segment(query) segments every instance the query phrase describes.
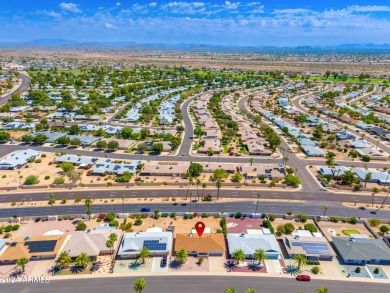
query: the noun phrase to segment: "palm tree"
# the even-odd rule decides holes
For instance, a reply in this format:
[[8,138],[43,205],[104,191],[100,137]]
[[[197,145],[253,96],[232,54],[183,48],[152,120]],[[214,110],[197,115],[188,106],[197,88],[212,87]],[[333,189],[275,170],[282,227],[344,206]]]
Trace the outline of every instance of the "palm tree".
[[233,288],[228,288],[223,292],[226,293],[237,293],[237,290]]
[[258,208],[259,200],[262,196],[262,194],[261,193],[257,193],[257,198],[256,209],[255,214],[257,214]]
[[138,251],[138,258],[142,259],[141,260],[141,263],[144,264],[146,258],[150,258],[150,252],[148,248],[146,247],[141,247]]
[[301,268],[306,266],[307,264],[307,260],[305,256],[306,255],[300,254],[298,254],[293,257],[293,259],[295,264],[297,264],[298,269],[302,269]]
[[53,207],[56,201],[55,196],[54,194],[50,194],[50,198],[48,203],[51,207],[52,213],[52,217],[54,214],[54,212]]
[[124,216],[124,201],[126,196],[124,195],[121,196],[122,202],[122,213]]
[[320,287],[318,288],[317,288],[315,292],[318,293],[328,293],[328,289],[324,287]]
[[93,200],[91,199],[85,199],[85,203],[84,201],[86,208],[87,206],[87,210],[86,212],[89,217],[89,220],[91,220],[91,216],[92,212],[91,207],[93,203]]
[[375,186],[372,190],[372,208],[374,205],[374,198],[376,193],[379,193],[380,190],[376,187]]
[[58,255],[57,259],[57,263],[60,267],[61,268],[70,264],[71,260],[71,258],[68,252],[67,251],[63,251]]
[[136,279],[134,283],[134,287],[133,287],[136,292],[137,293],[141,293],[145,288],[147,283],[146,282],[144,278],[138,278],[140,279]]
[[109,238],[106,242],[106,247],[110,249],[110,254],[112,250],[112,249],[114,246],[114,241],[110,239]]
[[192,184],[193,180],[192,176],[188,176],[188,181],[189,181],[187,190],[186,199],[188,197],[189,189]]
[[217,201],[219,198],[219,193],[221,186],[222,188],[222,183],[219,179],[216,183],[217,191]]
[[76,257],[76,261],[75,259],[77,265],[84,268],[88,265],[88,262],[90,262],[90,258],[87,253],[81,253]]
[[116,241],[118,240],[118,235],[116,233],[112,233],[109,235],[109,239],[115,242]]
[[254,159],[252,158],[249,159],[251,165],[252,167]]
[[329,167],[329,168],[334,165],[334,159],[330,157],[328,157],[326,161],[326,163]]
[[253,259],[255,259],[259,264],[263,262],[266,258],[267,260],[267,255],[264,250],[260,249],[259,249],[255,250],[255,251],[253,255]]
[[249,288],[244,292],[247,293],[256,293],[256,290]]
[[188,253],[185,249],[181,249],[177,251],[175,257],[178,263],[183,264],[187,261],[188,257]]
[[365,184],[364,188],[366,188],[367,182],[371,180],[372,178],[372,173],[367,173],[365,176]]
[[20,257],[22,258],[19,258],[16,262],[17,267],[20,267],[22,270],[22,272],[25,272],[25,268],[27,264],[29,261],[29,259],[25,257]]
[[198,202],[199,200],[199,192],[198,188],[201,183],[201,181],[198,177],[196,180],[197,192]]
[[324,212],[323,213],[323,217],[325,217],[326,212],[329,208],[329,207],[325,205],[323,206]]
[[207,186],[207,183],[202,183],[202,199],[204,196],[204,190]]
[[246,259],[245,256],[245,254],[243,250],[241,249],[237,249],[235,250],[234,250],[232,254],[232,257],[238,265],[240,263],[242,262]]

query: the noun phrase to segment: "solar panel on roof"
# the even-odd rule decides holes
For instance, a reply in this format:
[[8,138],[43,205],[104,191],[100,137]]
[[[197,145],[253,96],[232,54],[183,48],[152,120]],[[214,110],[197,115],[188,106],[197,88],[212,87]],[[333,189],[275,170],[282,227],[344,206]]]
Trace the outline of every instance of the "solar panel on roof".
[[148,248],[151,251],[157,251],[166,250],[166,243],[161,243],[157,240],[145,240],[144,243],[144,247]]
[[57,241],[58,240],[46,240],[42,241],[29,241],[25,242],[25,246],[27,246],[29,250],[30,254],[31,253],[48,252],[53,251],[56,245]]

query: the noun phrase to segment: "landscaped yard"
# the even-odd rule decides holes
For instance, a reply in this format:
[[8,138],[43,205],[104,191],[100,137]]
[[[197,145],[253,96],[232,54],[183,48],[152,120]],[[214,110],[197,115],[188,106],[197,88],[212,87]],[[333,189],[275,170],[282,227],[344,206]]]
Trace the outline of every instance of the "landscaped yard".
[[95,267],[94,266],[94,261],[90,261],[85,268],[84,268],[77,266],[76,265],[74,262],[69,265],[69,268],[61,269],[59,267],[55,267],[54,270],[54,275],[69,275],[88,274],[92,274],[93,271]]

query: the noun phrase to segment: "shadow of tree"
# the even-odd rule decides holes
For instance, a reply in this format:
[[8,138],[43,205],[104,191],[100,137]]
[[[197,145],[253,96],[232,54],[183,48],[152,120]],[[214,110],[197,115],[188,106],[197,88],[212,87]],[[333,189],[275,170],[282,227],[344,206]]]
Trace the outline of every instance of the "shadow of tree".
[[180,268],[181,266],[182,268],[182,264],[176,260],[174,260],[170,262],[169,267],[169,268],[173,269],[177,269],[176,270]]
[[225,267],[228,272],[235,271],[235,270],[237,267],[235,262],[233,261],[226,261],[228,262],[224,263],[224,269]]
[[252,262],[249,262],[247,266],[250,269],[248,270],[256,271],[260,271],[262,267],[263,266],[259,263],[254,261],[250,261]]
[[130,269],[135,271],[141,266],[141,262],[137,261],[133,261],[135,262],[130,263],[128,267]]
[[82,272],[85,268],[80,266],[72,266],[74,267],[70,268],[70,272],[74,274],[77,274]]
[[302,272],[297,266],[293,265],[287,265],[286,268],[287,273],[292,275],[296,275],[294,276],[301,274]]
[[19,267],[18,269],[16,266],[15,271],[11,272],[9,276],[13,278],[16,278],[21,276],[22,274],[23,276],[23,272]]

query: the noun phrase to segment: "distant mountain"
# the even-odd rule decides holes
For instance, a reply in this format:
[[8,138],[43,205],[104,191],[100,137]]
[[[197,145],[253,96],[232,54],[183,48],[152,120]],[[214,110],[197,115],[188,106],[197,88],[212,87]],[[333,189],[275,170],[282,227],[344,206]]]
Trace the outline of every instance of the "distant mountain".
[[195,51],[303,51],[321,51],[334,50],[338,51],[349,50],[390,50],[390,44],[351,44],[329,45],[324,45],[308,46],[304,45],[300,46],[269,46],[265,45],[253,46],[216,45],[191,43],[179,43],[175,44],[161,43],[139,43],[128,41],[130,42],[84,42],[62,39],[40,39],[24,42],[4,42],[0,43],[0,47],[5,48],[27,48],[70,49],[74,50],[77,49],[85,50],[100,49],[123,50],[172,50]]

